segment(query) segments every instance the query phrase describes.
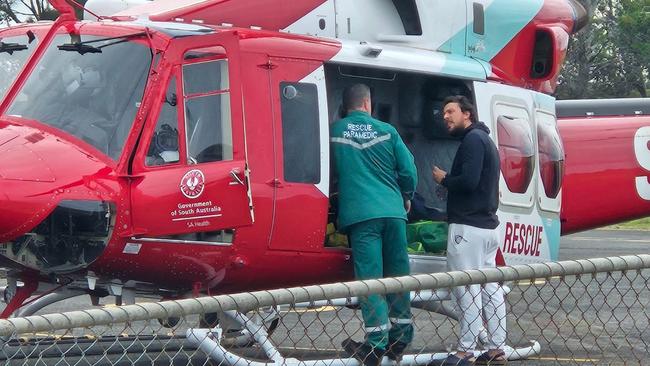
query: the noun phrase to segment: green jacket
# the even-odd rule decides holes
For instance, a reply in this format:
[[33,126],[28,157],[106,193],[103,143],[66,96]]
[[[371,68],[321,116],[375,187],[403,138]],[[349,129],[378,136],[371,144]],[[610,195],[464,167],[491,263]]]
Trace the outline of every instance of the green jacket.
[[417,174],[413,156],[403,142],[395,128],[388,124],[375,119],[363,111],[353,111],[346,117],[332,124],[330,130],[333,172],[338,179],[339,196],[338,201],[338,212],[339,230],[344,232],[346,228],[355,223],[378,218],[394,218],[407,219],[404,207],[404,198],[411,199],[417,183]]

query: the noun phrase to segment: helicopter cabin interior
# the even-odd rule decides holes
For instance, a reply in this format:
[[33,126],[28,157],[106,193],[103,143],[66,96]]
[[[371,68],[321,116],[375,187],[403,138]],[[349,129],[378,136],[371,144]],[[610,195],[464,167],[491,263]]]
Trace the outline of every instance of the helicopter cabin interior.
[[[427,255],[444,255],[446,251],[447,233],[446,212],[447,194],[446,189],[434,181],[431,172],[434,165],[449,172],[460,143],[459,139],[449,135],[443,118],[442,103],[445,98],[451,95],[463,95],[473,100],[473,94],[468,83],[461,80],[401,71],[326,63],[325,72],[330,124],[342,117],[346,113],[342,109],[342,96],[344,88],[357,83],[367,84],[372,91],[372,116],[395,127],[414,157],[418,175],[418,182],[411,210],[408,216],[407,235],[409,253]],[[335,184],[331,184],[330,207],[326,240],[326,247],[348,247],[347,237],[336,230],[337,189]]]

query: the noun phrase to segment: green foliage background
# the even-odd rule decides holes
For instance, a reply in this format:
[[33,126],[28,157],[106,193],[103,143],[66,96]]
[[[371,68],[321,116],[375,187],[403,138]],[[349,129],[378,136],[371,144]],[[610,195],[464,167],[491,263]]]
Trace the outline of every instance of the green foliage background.
[[592,15],[590,24],[571,38],[566,62],[561,74],[556,95],[559,99],[609,98],[636,97],[647,97],[649,92],[650,54],[650,0],[580,0]]

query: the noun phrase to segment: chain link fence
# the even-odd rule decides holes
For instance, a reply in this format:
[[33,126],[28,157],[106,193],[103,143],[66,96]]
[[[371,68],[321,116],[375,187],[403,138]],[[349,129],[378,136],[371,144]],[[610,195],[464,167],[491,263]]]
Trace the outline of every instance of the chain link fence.
[[[360,364],[343,350],[342,343],[349,338],[360,341],[364,340],[364,324],[358,306],[358,298],[374,294],[411,292],[415,336],[399,362],[404,365],[438,365],[455,349],[459,339],[458,312],[450,288],[495,282],[502,284],[506,290],[507,338],[505,352],[511,364],[540,365],[592,364],[635,365],[647,364],[650,354],[650,254],[505,267],[483,270],[443,273],[226,295],[174,301],[155,302],[0,320],[0,365],[232,365],[236,366],[291,365],[317,366],[354,365]],[[484,329],[477,336],[479,349],[486,340],[486,333]],[[384,356],[382,365],[391,365],[395,362]]]

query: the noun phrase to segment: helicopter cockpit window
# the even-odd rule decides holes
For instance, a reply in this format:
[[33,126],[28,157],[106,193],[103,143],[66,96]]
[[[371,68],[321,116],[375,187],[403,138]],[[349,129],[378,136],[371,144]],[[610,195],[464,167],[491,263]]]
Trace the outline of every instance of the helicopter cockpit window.
[[233,159],[232,135],[228,69],[228,61],[223,59],[190,63],[183,66],[183,81],[185,104],[185,120],[186,140],[189,164],[193,164],[229,160]]
[[38,42],[36,35],[29,30],[25,35],[6,37],[0,36],[0,98],[4,98],[5,94],[28,59],[37,46]]
[[203,48],[191,50],[185,53],[184,58],[185,60],[204,59],[209,59],[222,58],[226,53],[225,49],[220,46],[211,46]]
[[122,153],[123,147],[141,102],[151,61],[151,54],[145,42],[138,42],[142,37],[142,32],[137,34],[106,38],[88,35],[58,35],[54,39],[27,80],[19,94],[8,110],[8,114],[38,121],[66,132],[91,145],[116,161]]
[[156,127],[152,137],[146,159],[146,166],[159,166],[179,162],[179,144],[178,121],[177,107],[176,84],[175,78],[171,78],[165,96],[165,100],[161,108],[157,121]]

